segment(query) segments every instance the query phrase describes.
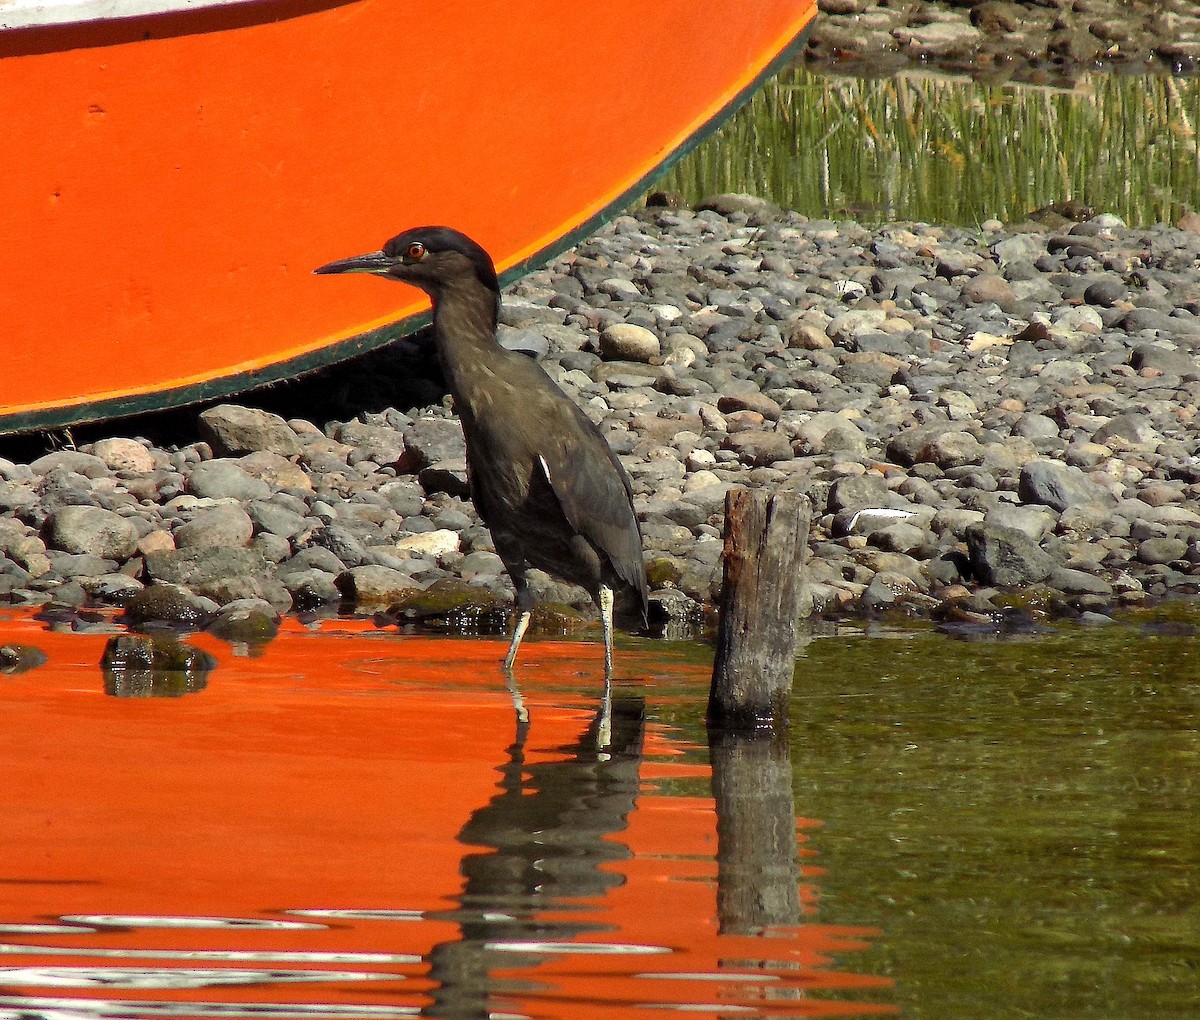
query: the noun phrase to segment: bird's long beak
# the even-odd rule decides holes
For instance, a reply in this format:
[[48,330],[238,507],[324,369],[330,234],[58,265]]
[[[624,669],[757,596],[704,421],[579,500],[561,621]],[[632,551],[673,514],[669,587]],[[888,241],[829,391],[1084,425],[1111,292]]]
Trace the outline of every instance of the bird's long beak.
[[326,275],[331,274],[364,273],[384,276],[396,261],[381,250],[328,263],[313,270],[314,274]]

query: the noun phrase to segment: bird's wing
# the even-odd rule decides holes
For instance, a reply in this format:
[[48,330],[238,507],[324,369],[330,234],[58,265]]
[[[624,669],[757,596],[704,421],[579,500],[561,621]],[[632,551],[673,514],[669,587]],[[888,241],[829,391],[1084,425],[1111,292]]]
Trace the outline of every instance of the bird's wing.
[[550,429],[539,447],[539,463],[571,527],[605,553],[616,573],[645,599],[646,586],[640,529],[632,507],[632,491],[628,477],[598,428],[577,405],[564,396],[556,411],[578,427]]
[[[503,530],[505,519],[523,507],[528,513],[539,492],[553,497],[572,532],[585,538],[606,557],[616,575],[640,594],[645,609],[646,587],[639,526],[632,507],[632,490],[626,474],[598,428],[577,405],[563,393],[539,364],[522,354],[507,353],[492,363],[488,389],[472,394],[476,407],[459,406],[467,439],[473,499],[501,549],[496,528]],[[538,522],[526,522],[525,531],[536,532]],[[548,489],[531,477],[531,472],[548,482]],[[546,506],[548,522],[555,514]]]

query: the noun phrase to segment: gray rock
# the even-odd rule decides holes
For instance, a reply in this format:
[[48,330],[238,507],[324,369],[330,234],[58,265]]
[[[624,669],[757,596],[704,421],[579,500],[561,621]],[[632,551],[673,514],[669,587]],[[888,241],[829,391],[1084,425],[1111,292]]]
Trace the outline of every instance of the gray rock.
[[78,578],[79,583],[89,599],[110,605],[123,606],[135,595],[143,590],[144,586],[139,580],[121,573],[112,573],[103,575]]
[[296,609],[300,611],[311,610],[325,604],[339,602],[343,597],[336,583],[336,574],[312,568],[302,568],[279,573],[278,579],[288,593]]
[[794,439],[794,450],[801,455],[840,452],[866,454],[868,447],[867,437],[853,422],[840,415],[828,412],[820,412],[803,421],[787,425],[788,432]]
[[267,565],[261,554],[252,549],[234,548],[194,548],[153,553],[145,558],[146,573],[152,580],[170,583],[185,587],[197,594],[205,595],[222,604],[244,597],[262,597],[264,593],[261,584],[255,583],[263,579],[267,571]]
[[1073,386],[1081,384],[1092,377],[1093,371],[1090,365],[1084,362],[1063,359],[1047,362],[1038,370],[1037,374],[1040,379],[1049,383],[1064,386]]
[[463,499],[470,498],[470,488],[465,457],[451,460],[438,461],[418,471],[418,480],[427,494],[443,493]]
[[939,534],[948,533],[961,539],[970,525],[982,522],[985,518],[984,512],[964,509],[958,507],[950,506],[938,510],[931,524],[932,530]]
[[356,463],[362,460],[370,460],[380,464],[392,464],[400,460],[407,446],[402,431],[389,425],[354,420],[339,425],[334,434],[337,441],[349,447],[346,460],[350,463]]
[[222,404],[204,411],[198,417],[200,435],[212,448],[217,457],[230,457],[258,451],[268,451],[287,457],[297,457],[301,450],[296,434],[282,417],[260,409],[230,404]]
[[253,533],[253,524],[251,518],[240,506],[232,505],[215,506],[202,512],[173,532],[177,549],[230,548],[249,546]]
[[155,469],[155,457],[143,444],[132,439],[116,438],[106,438],[97,441],[92,447],[92,454],[101,459],[108,469],[114,472],[139,473],[149,473]]
[[54,607],[80,607],[88,600],[88,594],[82,583],[83,577],[71,577],[62,580],[54,587],[49,599],[50,605]]
[[47,557],[48,563],[47,575],[52,575],[60,580],[84,577],[98,577],[112,573],[117,569],[118,564],[115,560],[103,558],[89,553],[71,554],[50,550]]
[[988,524],[998,527],[1020,530],[1035,542],[1039,542],[1054,529],[1057,517],[1054,513],[1039,506],[1016,506],[1008,504],[1000,504],[987,512],[985,520]]
[[600,283],[597,289],[598,292],[620,300],[637,301],[642,297],[642,292],[632,281],[619,277],[613,277]]
[[[314,544],[299,550],[289,559],[280,565],[280,573],[293,570],[315,569],[336,575],[341,573],[349,565],[339,558],[332,548]],[[359,545],[360,553],[363,548]]]
[[337,577],[336,582],[338,588],[344,597],[358,604],[392,603],[402,595],[419,587],[410,575],[389,567],[371,564],[350,568]]
[[260,553],[269,564],[277,564],[290,557],[292,551],[292,545],[286,538],[264,532],[255,535],[251,543],[251,547]]
[[1115,437],[1131,441],[1135,443],[1156,445],[1162,438],[1142,413],[1124,413],[1113,417],[1093,434],[1092,441],[1098,444],[1105,444]]
[[1105,276],[1089,285],[1084,292],[1084,300],[1089,304],[1108,308],[1127,296],[1127,289],[1123,281],[1119,277],[1115,276]]
[[1038,413],[1029,413],[1021,416],[1012,429],[1013,435],[1035,441],[1047,439],[1058,439],[1060,428],[1057,422],[1046,415]]
[[111,511],[94,506],[64,506],[51,516],[46,529],[47,542],[51,548],[78,554],[86,554],[117,561],[125,561],[135,552],[139,535],[136,526],[128,520]]
[[1130,364],[1137,370],[1151,370],[1158,373],[1176,375],[1188,380],[1200,378],[1200,359],[1191,353],[1157,344],[1144,343],[1134,346],[1130,353]]
[[889,498],[889,492],[886,481],[881,475],[871,473],[857,476],[846,476],[838,479],[830,488],[828,504],[831,511],[854,510],[866,508],[886,506]]
[[793,455],[792,446],[787,436],[777,432],[762,432],[749,430],[727,435],[722,441],[721,448],[735,453],[742,463],[753,466],[767,465],[791,459]]
[[386,483],[380,488],[380,493],[396,514],[401,517],[407,517],[419,514],[423,505],[424,494],[418,482],[414,480],[408,481],[399,480]]
[[1125,331],[1132,334],[1144,331],[1156,331],[1160,333],[1170,335],[1180,326],[1179,321],[1163,311],[1147,307],[1140,307],[1134,309],[1124,316],[1120,324]]
[[440,418],[423,417],[415,420],[404,431],[403,437],[406,449],[406,462],[410,456],[412,460],[409,470],[418,470],[438,462],[455,461],[465,461],[466,450],[461,425],[456,421]]
[[900,521],[872,531],[868,538],[869,545],[887,551],[916,555],[924,552],[934,544],[932,536],[923,528],[906,521]]
[[265,501],[255,501],[247,504],[246,511],[256,533],[266,533],[289,539],[295,538],[315,526],[301,514],[271,502]]
[[[339,565],[339,570],[362,565],[369,561],[364,544],[347,528],[336,524],[319,529],[313,533],[312,539],[314,543],[327,549]],[[310,562],[306,558],[305,565],[316,566],[320,569],[331,569],[326,563]],[[299,553],[295,559],[301,558]]]
[[1045,252],[1044,238],[1030,234],[1015,234],[992,244],[991,248],[1004,267],[1014,264],[1020,264],[1031,265],[1033,260]]
[[984,584],[1009,587],[1040,582],[1047,578],[1055,567],[1052,557],[1022,531],[991,525],[985,522],[968,528],[965,536],[971,567],[976,577]]
[[916,464],[921,452],[936,435],[939,430],[933,426],[920,426],[901,430],[887,442],[887,456],[889,460],[906,467]]
[[1165,564],[1182,559],[1186,556],[1188,549],[1188,543],[1181,539],[1166,537],[1156,537],[1146,539],[1138,544],[1136,558],[1141,562],[1147,564]]
[[12,481],[0,481],[0,512],[11,512],[24,510],[37,505],[39,501],[38,497],[31,485]]
[[271,494],[271,487],[267,482],[253,477],[234,461],[227,459],[215,459],[195,465],[187,479],[187,487],[190,492],[201,498],[247,500],[267,500]]
[[862,594],[861,599],[863,607],[869,611],[886,611],[893,608],[899,603],[904,601],[919,600],[923,597],[918,585],[909,577],[901,573],[884,571],[874,575]]
[[505,572],[503,562],[499,556],[493,552],[481,550],[467,554],[458,565],[459,572],[468,580],[478,576],[499,576]]
[[1062,567],[1056,567],[1046,577],[1046,583],[1055,590],[1071,595],[1092,595],[1107,599],[1113,595],[1113,586],[1102,578],[1078,569]]
[[978,463],[982,460],[984,452],[979,442],[971,433],[963,431],[947,431],[934,436],[921,450],[917,456],[917,462],[933,462],[944,470]]
[[1057,461],[1040,460],[1028,463],[1021,469],[1018,492],[1023,503],[1045,505],[1061,512],[1068,508],[1082,504],[1092,504],[1103,507],[1113,507],[1116,503],[1115,497],[1107,490],[1090,480],[1080,469]]
[[78,474],[91,479],[103,477],[109,473],[109,468],[100,458],[94,455],[71,450],[59,450],[42,456],[31,462],[29,466],[34,474],[44,476],[56,470],[61,470]]

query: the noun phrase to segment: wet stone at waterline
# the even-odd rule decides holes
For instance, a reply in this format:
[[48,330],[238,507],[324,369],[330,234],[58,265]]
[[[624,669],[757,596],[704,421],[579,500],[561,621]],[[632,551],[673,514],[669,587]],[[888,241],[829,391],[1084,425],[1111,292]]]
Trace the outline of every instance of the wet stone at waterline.
[[219,610],[215,619],[207,628],[208,632],[234,645],[242,645],[251,648],[260,648],[270,642],[279,631],[280,615],[267,601],[259,599],[240,599],[228,603]]
[[112,637],[107,643],[101,661],[105,693],[117,697],[176,697],[203,690],[207,685],[208,675],[217,666],[217,660],[207,652],[190,646],[171,636],[122,635]]
[[25,672],[43,665],[47,660],[46,654],[38,648],[32,646],[16,644],[5,644],[0,647],[0,674],[12,675]]

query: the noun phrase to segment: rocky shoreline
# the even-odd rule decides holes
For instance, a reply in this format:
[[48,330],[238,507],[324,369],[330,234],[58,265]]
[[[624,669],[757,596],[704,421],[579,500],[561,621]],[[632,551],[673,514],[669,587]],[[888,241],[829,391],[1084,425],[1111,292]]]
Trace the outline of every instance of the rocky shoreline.
[[[931,617],[957,626],[1004,627],[1046,613],[1102,621],[1121,608],[1200,593],[1200,229],[1191,217],[1178,227],[1128,228],[1111,216],[965,229],[902,223],[880,227],[807,219],[743,196],[721,196],[697,210],[655,207],[618,218],[565,256],[507,289],[502,317],[504,343],[537,354],[553,377],[600,423],[633,479],[659,630],[704,620],[719,586],[724,496],[731,485],[800,487],[813,502],[809,587],[815,613]],[[76,447],[42,452],[16,437],[0,438],[0,603],[71,614],[89,606],[120,607],[129,623],[252,628],[278,613],[372,613],[402,625],[499,630],[506,624],[512,590],[467,494],[462,436],[423,337],[234,404],[76,431]],[[558,631],[593,619],[586,593],[541,576],[542,625]]]
[[852,75],[888,75],[900,71],[919,70],[968,75],[986,81],[1071,86],[1087,72],[1195,74],[1200,71],[1200,7],[1191,0],[819,0],[819,13],[804,50],[804,59],[829,71],[840,70]]

